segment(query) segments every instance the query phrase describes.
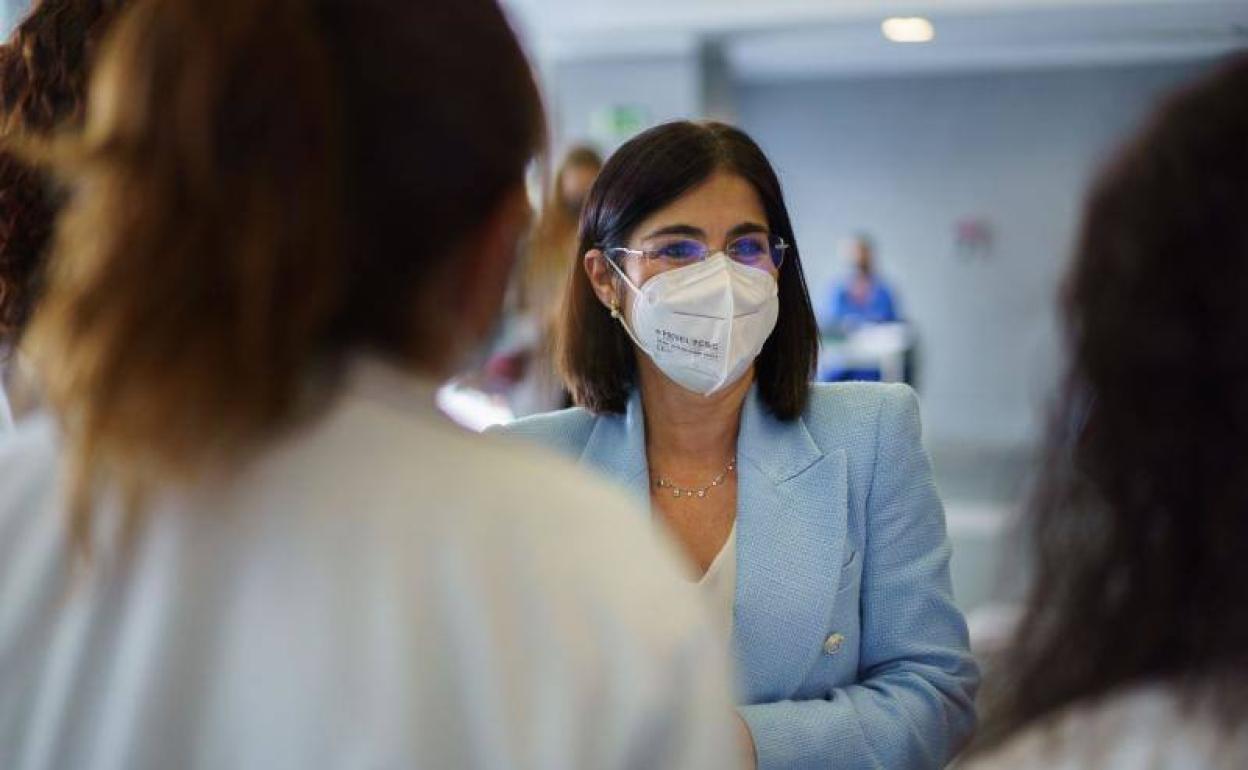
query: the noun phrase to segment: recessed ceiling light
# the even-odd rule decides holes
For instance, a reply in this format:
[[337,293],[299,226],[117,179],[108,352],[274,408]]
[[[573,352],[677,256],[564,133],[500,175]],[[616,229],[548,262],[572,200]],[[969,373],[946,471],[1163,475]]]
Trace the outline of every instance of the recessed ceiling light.
[[931,41],[935,35],[934,28],[930,20],[920,17],[891,17],[883,21],[881,26],[883,34],[890,41],[900,43],[919,43]]

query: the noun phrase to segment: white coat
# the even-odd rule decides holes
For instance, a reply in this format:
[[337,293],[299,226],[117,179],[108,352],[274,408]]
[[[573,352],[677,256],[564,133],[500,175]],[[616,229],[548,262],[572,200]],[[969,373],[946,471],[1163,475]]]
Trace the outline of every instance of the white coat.
[[623,497],[554,456],[462,432],[435,413],[432,388],[376,361],[357,365],[343,393],[320,418],[269,446],[245,466],[187,489],[165,489],[151,501],[132,552],[123,555],[109,536],[119,512],[105,502],[95,512],[99,544],[86,572],[71,575],[54,428],[45,415],[26,422],[0,445],[0,766],[7,770],[188,768],[731,768],[738,758],[725,655],[671,549]]

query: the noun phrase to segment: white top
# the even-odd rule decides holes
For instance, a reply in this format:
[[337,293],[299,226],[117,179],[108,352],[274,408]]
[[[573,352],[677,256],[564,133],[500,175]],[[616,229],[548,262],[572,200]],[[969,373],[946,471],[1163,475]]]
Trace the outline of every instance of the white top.
[[1248,726],[1239,724],[1233,733],[1223,730],[1205,704],[1189,710],[1174,691],[1158,684],[1133,689],[1093,704],[1072,707],[1020,734],[994,752],[960,766],[960,770],[1241,770],[1248,767]]
[[727,540],[698,583],[710,610],[712,621],[719,629],[726,645],[730,642],[733,628],[737,567],[736,562],[736,528],[735,521]]
[[735,768],[737,751],[724,651],[669,543],[654,533],[630,500],[552,455],[463,432],[434,412],[432,390],[381,364],[367,363],[325,415],[274,445],[240,471],[153,499],[131,553],[123,555],[108,536],[119,518],[115,507],[100,505],[97,549],[90,565],[71,580],[52,422],[45,414],[24,422],[0,446],[0,764],[5,770],[189,768]]
[[[4,378],[0,374],[0,437],[13,431],[15,422],[12,409],[7,396]],[[0,372],[2,372],[3,363],[0,363]]]
[[28,361],[20,352],[0,344],[0,437],[13,432],[18,422],[32,414],[38,406],[33,379]]
[[0,437],[13,431],[16,422],[15,411],[8,392],[13,386],[11,381],[15,374],[17,365],[15,354],[7,346],[0,344]]

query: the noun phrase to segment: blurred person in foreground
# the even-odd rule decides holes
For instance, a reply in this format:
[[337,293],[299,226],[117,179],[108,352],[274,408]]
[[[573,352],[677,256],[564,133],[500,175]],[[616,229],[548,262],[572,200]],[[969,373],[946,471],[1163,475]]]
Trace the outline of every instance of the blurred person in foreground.
[[680,121],[657,126],[628,141],[608,160],[587,201],[560,337],[560,366],[581,407],[523,419],[501,429],[556,449],[620,483],[649,504],[654,519],[673,531],[693,563],[724,640],[731,640],[743,683],[737,714],[742,757],[761,768],[941,768],[959,751],[974,730],[978,671],[969,651],[965,621],[953,601],[944,513],[921,439],[918,401],[906,385],[811,383],[819,338],[799,251],[778,178],[760,147],[744,132],[722,123]]
[[434,408],[434,382],[470,354],[494,323],[516,249],[530,221],[522,173],[542,138],[540,105],[528,65],[493,0],[140,0],[122,17],[98,61],[84,135],[39,150],[68,176],[76,192],[60,223],[46,291],[29,329],[51,414],[27,420],[0,451],[0,768],[426,767],[431,768],[720,768],[734,765],[725,659],[669,546],[654,536],[627,501],[555,458],[514,450],[453,428]]
[[1248,768],[1248,347],[1248,58],[1240,57],[1219,72],[1169,98],[1139,136],[1108,166],[1092,190],[1063,299],[1070,366],[1053,421],[1046,462],[1029,514],[1036,582],[1013,643],[1000,662],[982,745],[969,765],[977,770],[1047,768],[1102,770]]
[[554,353],[557,322],[571,266],[576,260],[577,227],[582,207],[591,186],[602,166],[602,159],[592,148],[578,144],[564,154],[520,263],[512,293],[512,307],[494,351],[486,365],[484,384],[487,390],[502,392],[513,414],[520,416],[557,409],[570,404],[569,397],[555,368]]
[[[0,49],[0,125],[5,136],[49,136],[60,127],[79,125],[83,116],[89,67],[100,41],[121,6],[123,0],[39,0]],[[37,410],[39,400],[28,357],[19,347],[20,338],[35,303],[58,201],[45,174],[12,153],[0,150],[0,436],[11,430],[16,422]]]

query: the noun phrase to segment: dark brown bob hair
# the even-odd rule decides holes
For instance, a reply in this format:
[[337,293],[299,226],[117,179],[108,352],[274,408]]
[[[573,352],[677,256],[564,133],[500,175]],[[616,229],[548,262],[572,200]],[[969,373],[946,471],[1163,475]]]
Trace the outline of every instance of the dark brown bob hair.
[[[793,230],[776,173],[758,145],[741,130],[721,123],[678,121],[657,126],[628,141],[611,156],[592,187],[582,213],[578,246],[578,258],[593,249],[624,246],[639,223],[722,170],[741,177],[755,189],[764,207],[771,232],[790,244],[778,278],[780,311],[777,324],[756,361],[756,376],[761,399],[772,414],[781,420],[793,420],[804,410],[817,360],[819,340],[818,331]],[[636,355],[628,336],[597,298],[579,258],[571,271],[559,338],[558,367],[577,403],[597,413],[623,413],[636,379]]]

